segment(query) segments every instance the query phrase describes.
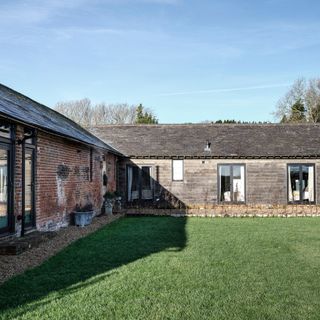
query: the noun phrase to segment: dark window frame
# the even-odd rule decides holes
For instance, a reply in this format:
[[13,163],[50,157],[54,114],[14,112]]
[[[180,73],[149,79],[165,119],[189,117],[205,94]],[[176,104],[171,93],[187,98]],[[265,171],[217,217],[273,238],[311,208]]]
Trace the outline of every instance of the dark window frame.
[[[217,165],[217,179],[218,193],[217,191],[218,197],[218,203],[221,204],[227,204],[225,205],[231,204],[242,205],[247,203],[247,167],[245,163],[220,163],[218,164]],[[233,190],[231,190],[231,188],[233,189],[233,166],[243,166],[244,168],[244,201],[234,201],[233,198]],[[230,191],[231,201],[222,201],[220,200],[221,196],[221,192],[220,173],[220,167],[222,167],[223,166],[228,166],[230,167]]]
[[[286,174],[287,184],[286,182],[287,190],[286,189],[287,197],[287,204],[292,205],[300,204],[301,205],[310,205],[310,204],[314,205],[317,203],[316,199],[317,199],[316,174],[316,167],[315,163],[287,163],[286,170]],[[289,201],[289,166],[299,166],[299,183],[300,187],[299,192],[299,198],[302,199],[302,186],[301,182],[302,178],[302,166],[311,166],[313,167],[313,171],[314,177],[313,176],[314,190],[314,201],[304,202],[303,200],[295,201]]]
[[[22,142],[22,218],[22,226],[21,235],[24,235],[25,231],[32,229],[36,227],[36,197],[37,191],[36,193],[37,181],[37,138],[36,140],[37,133],[35,129],[24,128],[25,132],[30,131],[32,135],[32,142],[28,143],[26,138]],[[32,162],[31,182],[32,186],[32,211],[31,216],[32,218],[30,223],[26,224],[24,220],[25,216],[25,161],[25,157],[27,152],[31,152]]]
[[[139,164],[135,165],[131,164],[126,164],[126,181],[125,185],[126,201],[131,203],[134,201],[153,201],[155,198],[155,185],[153,176],[154,170],[154,165],[148,164]],[[128,187],[128,168],[130,167],[134,168],[135,167],[139,169],[138,179],[138,183],[139,199],[129,200]],[[150,169],[150,174],[152,193],[152,199],[142,199],[142,168],[144,167],[149,167]]]
[[7,161],[8,165],[7,174],[8,174],[7,207],[7,211],[8,223],[6,227],[0,229],[0,237],[5,235],[9,233],[13,233],[15,231],[14,202],[14,192],[15,188],[14,184],[15,180],[14,181],[15,173],[15,136],[16,138],[15,129],[15,125],[9,122],[7,122],[0,120],[0,124],[8,125],[10,134],[9,133],[9,138],[4,137],[0,137],[0,145],[2,149],[7,150],[8,157]]

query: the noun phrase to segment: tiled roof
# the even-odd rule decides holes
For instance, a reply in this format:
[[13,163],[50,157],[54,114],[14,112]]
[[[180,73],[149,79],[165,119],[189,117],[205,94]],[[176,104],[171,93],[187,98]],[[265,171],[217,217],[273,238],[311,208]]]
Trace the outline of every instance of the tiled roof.
[[114,153],[118,153],[119,152],[96,137],[76,123],[59,113],[25,96],[5,86],[0,84],[0,116],[1,116],[24,123],[51,133],[76,141],[97,147],[102,148]]
[[[202,157],[225,158],[297,158],[320,157],[320,124],[192,124],[190,125],[121,125],[99,126],[91,128],[91,132],[129,157]],[[204,151],[208,140],[211,144],[211,152]]]

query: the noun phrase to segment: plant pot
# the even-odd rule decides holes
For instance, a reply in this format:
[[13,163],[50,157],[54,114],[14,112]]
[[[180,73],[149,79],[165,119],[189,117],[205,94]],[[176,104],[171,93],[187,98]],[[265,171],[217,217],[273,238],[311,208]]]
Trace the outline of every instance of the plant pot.
[[112,215],[113,213],[113,206],[111,205],[105,205],[105,213],[108,215]]
[[75,225],[82,227],[86,226],[87,225],[91,224],[94,212],[95,211],[88,211],[84,212],[74,212],[74,217]]
[[114,205],[114,212],[121,212],[121,197],[117,197],[115,200]]

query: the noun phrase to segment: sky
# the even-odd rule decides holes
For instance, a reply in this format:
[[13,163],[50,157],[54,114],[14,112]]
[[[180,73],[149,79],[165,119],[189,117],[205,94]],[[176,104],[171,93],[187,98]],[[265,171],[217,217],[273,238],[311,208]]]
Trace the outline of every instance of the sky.
[[312,78],[320,76],[320,0],[314,0],[99,0],[0,0],[0,82],[50,107],[61,101],[80,99],[86,97],[95,102],[141,104],[155,111],[160,123],[177,123],[211,121],[222,119],[232,119],[246,121],[275,121],[272,114],[278,100],[284,95],[294,80],[301,77]]

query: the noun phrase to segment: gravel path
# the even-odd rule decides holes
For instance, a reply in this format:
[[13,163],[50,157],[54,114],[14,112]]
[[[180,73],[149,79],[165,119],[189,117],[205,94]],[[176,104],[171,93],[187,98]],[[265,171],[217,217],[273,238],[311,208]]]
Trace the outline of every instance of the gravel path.
[[32,248],[18,255],[12,256],[0,256],[0,284],[1,284],[13,276],[21,273],[28,269],[38,266],[44,261],[55,254],[68,245],[78,239],[83,237],[120,218],[124,216],[120,214],[109,216],[106,215],[94,218],[90,225],[83,228],[75,226],[70,226],[66,228],[60,229],[55,237],[47,241],[43,242],[37,247]]

